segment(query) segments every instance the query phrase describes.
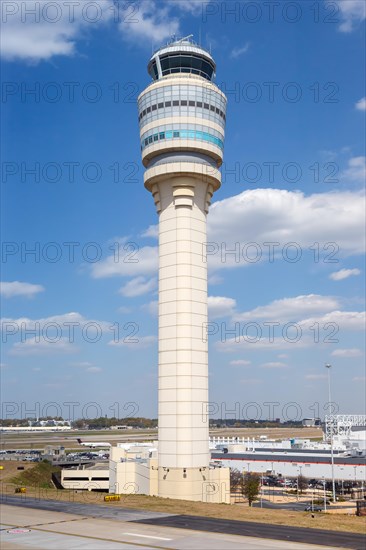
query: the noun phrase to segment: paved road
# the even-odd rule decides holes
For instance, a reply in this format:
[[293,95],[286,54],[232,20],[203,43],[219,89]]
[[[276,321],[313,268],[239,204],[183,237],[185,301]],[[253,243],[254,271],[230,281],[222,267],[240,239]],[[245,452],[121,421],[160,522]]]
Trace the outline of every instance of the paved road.
[[[303,512],[307,506],[311,506],[313,502],[309,501],[305,501],[299,502],[294,501],[290,502],[284,502],[278,503],[268,500],[262,500],[262,508],[280,509]],[[344,510],[344,506],[336,505],[327,505],[327,509],[336,510]],[[253,507],[260,508],[261,506],[260,501],[256,501],[258,502],[253,503]],[[349,508],[354,508],[354,511],[356,511],[356,506],[354,502],[349,503]],[[323,504],[318,505],[314,504],[314,508],[324,508]]]
[[263,500],[262,505],[262,507],[260,502],[257,502],[253,503],[253,507],[259,508],[264,507],[262,508],[276,509],[280,509],[303,512],[304,511],[306,506],[311,505],[311,501],[310,503],[299,503],[295,502],[285,503],[277,503],[266,500]]
[[[59,550],[118,550],[128,549],[135,550],[193,550],[256,550],[309,550],[309,545],[290,542],[267,540],[258,537],[254,538],[229,534],[213,533],[155,525],[149,525],[76,515],[57,512],[52,512],[4,505],[2,512],[2,523],[0,527],[1,546],[2,550],[48,550],[53,547]],[[311,546],[312,550],[335,550],[331,547],[316,546]]]
[[91,517],[95,517],[109,519],[114,519],[122,521],[131,521],[147,519],[162,518],[170,514],[166,514],[159,512],[126,508],[116,508],[106,505],[100,505],[86,504],[71,502],[61,502],[54,500],[47,500],[28,497],[17,497],[9,495],[2,495],[0,498],[0,504],[5,504],[11,506],[17,506],[41,510],[56,512],[62,512]]
[[[81,517],[93,522],[105,520],[117,525],[124,523],[126,527],[125,532],[135,532],[136,528],[152,526],[164,531],[168,528],[178,529],[181,534],[183,530],[196,531],[196,537],[206,537],[210,534],[222,534],[236,536],[236,546],[242,539],[237,537],[252,537],[250,544],[241,548],[275,548],[279,547],[293,549],[295,543],[300,543],[301,548],[309,548],[309,545],[315,545],[319,548],[329,547],[336,548],[346,548],[354,550],[365,550],[365,540],[362,535],[347,533],[266,524],[262,523],[236,521],[181,515],[176,515],[125,508],[114,508],[103,505],[82,504],[69,502],[61,502],[49,500],[41,500],[27,497],[23,499],[13,496],[3,495],[0,500],[4,504],[3,508],[10,509],[14,506],[33,517],[33,521],[42,514],[52,513],[59,523],[60,514],[72,514],[75,518]],[[264,547],[263,539],[271,540],[270,545],[267,541]],[[170,546],[168,548],[184,548],[184,546]],[[217,548],[233,548],[225,545]],[[211,545],[201,548],[215,548]],[[258,546],[253,546],[253,540]],[[73,549],[78,547],[68,546]],[[36,515],[33,510],[37,509]],[[197,548],[193,544],[192,548]]]
[[152,520],[137,520],[138,523],[152,523],[156,525],[176,527],[183,529],[194,529],[211,532],[233,534],[244,536],[264,538],[285,541],[300,542],[310,544],[324,545],[341,548],[348,548],[356,550],[365,550],[365,537],[362,535],[342,532],[338,532],[315,529],[265,524],[260,523],[218,519],[184,515],[180,516],[176,515]]

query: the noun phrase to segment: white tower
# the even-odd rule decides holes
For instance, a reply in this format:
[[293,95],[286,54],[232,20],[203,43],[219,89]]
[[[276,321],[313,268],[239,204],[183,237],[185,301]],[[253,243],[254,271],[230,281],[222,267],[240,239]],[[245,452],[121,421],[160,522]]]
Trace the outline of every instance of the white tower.
[[227,99],[212,81],[215,71],[215,62],[207,51],[191,42],[188,37],[161,48],[150,59],[148,71],[154,81],[139,95],[138,103],[142,158],[146,171],[144,176],[145,186],[153,195],[159,218],[159,402],[158,492],[159,496],[192,500],[206,500],[207,484],[214,479],[227,479],[227,471],[213,474],[210,467],[208,404],[208,358],[207,339],[202,337],[207,321],[207,265],[205,256],[206,230],[206,218],[213,193],[220,187],[221,177],[218,169],[222,162]]

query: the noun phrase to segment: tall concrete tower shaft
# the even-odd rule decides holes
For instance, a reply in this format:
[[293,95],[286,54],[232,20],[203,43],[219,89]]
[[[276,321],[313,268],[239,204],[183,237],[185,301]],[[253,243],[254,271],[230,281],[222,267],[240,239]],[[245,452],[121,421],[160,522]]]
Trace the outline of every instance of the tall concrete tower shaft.
[[209,422],[207,413],[208,395],[208,358],[207,339],[202,337],[207,321],[207,265],[205,256],[206,230],[206,218],[213,193],[221,184],[219,168],[222,162],[227,100],[225,96],[212,81],[216,64],[208,52],[185,38],[160,49],[150,59],[148,69],[153,81],[141,94],[138,99],[142,160],[146,170],[144,178],[146,188],[152,193],[159,217],[159,429],[159,496],[202,500],[209,475]]

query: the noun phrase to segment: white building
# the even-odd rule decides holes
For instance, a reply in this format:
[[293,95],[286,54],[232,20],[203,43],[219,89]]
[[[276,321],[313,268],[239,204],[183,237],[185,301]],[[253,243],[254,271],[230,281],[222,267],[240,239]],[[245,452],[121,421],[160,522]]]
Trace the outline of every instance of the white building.
[[98,463],[90,467],[64,468],[61,472],[61,483],[64,489],[82,490],[91,491],[102,491],[100,490],[109,491],[109,480],[110,474],[108,465],[102,463],[98,464]]
[[[154,442],[154,444],[149,443],[135,444],[121,444],[111,448],[109,468],[109,492],[115,494],[143,494],[153,496],[159,496],[158,455],[157,447],[159,442]],[[206,502],[221,502],[230,503],[230,485],[227,481],[227,474],[229,470],[221,465],[210,463],[206,470],[202,472],[203,482],[201,486],[202,493],[199,500]],[[166,468],[165,474],[169,475],[169,468]],[[187,482],[187,477],[185,477],[183,482]],[[187,475],[187,472],[183,471],[183,475]],[[190,490],[194,490],[193,483]]]

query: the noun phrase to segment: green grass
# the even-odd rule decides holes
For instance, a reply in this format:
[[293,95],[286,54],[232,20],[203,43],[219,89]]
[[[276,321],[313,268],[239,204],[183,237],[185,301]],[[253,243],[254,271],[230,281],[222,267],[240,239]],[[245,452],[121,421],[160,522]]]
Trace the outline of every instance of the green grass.
[[61,470],[61,468],[53,466],[47,461],[43,461],[34,466],[34,467],[22,472],[18,475],[10,480],[10,482],[22,486],[36,486],[42,488],[54,488],[51,479],[52,473],[57,472]]

